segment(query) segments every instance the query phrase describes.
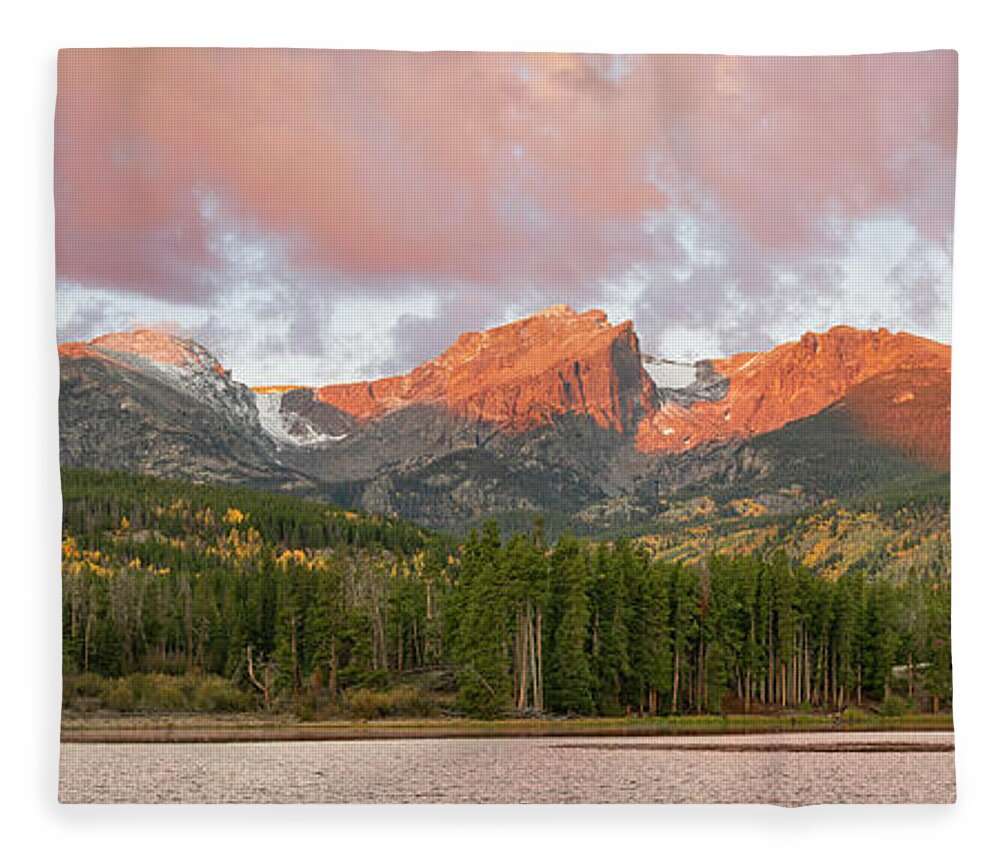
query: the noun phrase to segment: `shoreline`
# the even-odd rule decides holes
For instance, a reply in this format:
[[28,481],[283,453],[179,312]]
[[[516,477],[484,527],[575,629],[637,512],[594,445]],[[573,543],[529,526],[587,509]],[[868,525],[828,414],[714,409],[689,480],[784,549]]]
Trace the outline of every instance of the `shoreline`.
[[659,737],[726,736],[782,734],[802,732],[832,734],[862,732],[898,733],[917,732],[954,732],[951,715],[913,715],[902,717],[865,716],[850,720],[838,720],[825,716],[743,716],[574,719],[519,719],[484,721],[461,719],[296,722],[284,718],[209,717],[189,714],[165,716],[146,715],[85,717],[64,715],[60,736],[61,743],[212,743],[490,738]]

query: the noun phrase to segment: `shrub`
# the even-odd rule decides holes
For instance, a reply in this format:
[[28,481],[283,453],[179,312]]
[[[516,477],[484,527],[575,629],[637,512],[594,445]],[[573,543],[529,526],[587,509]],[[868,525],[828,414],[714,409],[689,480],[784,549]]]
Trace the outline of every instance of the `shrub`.
[[882,704],[879,710],[881,715],[889,717],[899,717],[904,715],[908,709],[908,703],[903,699],[894,695],[890,695]]
[[133,711],[135,707],[135,700],[133,692],[128,683],[124,680],[120,680],[111,682],[110,689],[108,689],[104,698],[104,702],[109,709],[125,712]]
[[253,697],[237,688],[232,684],[224,679],[216,676],[207,676],[199,682],[193,698],[193,710],[220,712],[235,712],[253,709]]
[[94,711],[98,708],[126,713],[139,712],[233,712],[255,710],[257,702],[253,694],[242,690],[230,681],[215,675],[191,675],[182,677],[156,673],[136,673],[120,679],[107,679],[91,674],[69,676],[64,680],[63,707]]
[[85,674],[75,675],[65,681],[65,688],[71,689],[76,696],[101,697],[105,692],[107,685],[107,681],[95,673],[83,673]]
[[103,707],[108,687],[108,681],[93,673],[82,674],[65,676],[63,680],[63,708],[72,708],[83,711],[92,711]]
[[344,707],[351,718],[367,720],[390,717],[411,717],[430,716],[438,713],[440,709],[438,701],[431,695],[410,687],[402,687],[384,691],[361,688],[347,691],[344,696]]
[[162,711],[171,711],[184,710],[188,702],[175,678],[167,675],[131,675],[129,680],[133,685],[139,703],[143,710]]

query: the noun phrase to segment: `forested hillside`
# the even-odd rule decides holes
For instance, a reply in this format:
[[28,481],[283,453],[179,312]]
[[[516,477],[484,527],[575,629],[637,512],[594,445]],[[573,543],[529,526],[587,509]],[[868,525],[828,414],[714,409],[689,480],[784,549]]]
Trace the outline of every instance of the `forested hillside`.
[[[127,711],[285,709],[304,716],[451,713],[480,716],[532,713],[603,715],[838,709],[857,704],[883,709],[948,707],[950,699],[950,578],[948,565],[920,561],[878,577],[864,553],[848,565],[809,565],[810,552],[773,540],[751,546],[700,536],[699,552],[677,553],[676,547],[640,538],[607,542],[564,536],[552,543],[542,524],[502,541],[494,522],[458,541],[393,518],[359,514],[289,497],[125,475],[64,471],[63,607],[65,699],[68,707]],[[896,516],[898,538],[915,515],[906,506],[872,515],[888,533]]]

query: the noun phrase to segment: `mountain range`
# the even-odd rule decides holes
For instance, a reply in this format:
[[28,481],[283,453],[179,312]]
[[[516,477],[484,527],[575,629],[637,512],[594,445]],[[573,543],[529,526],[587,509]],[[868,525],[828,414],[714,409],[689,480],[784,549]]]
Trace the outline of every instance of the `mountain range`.
[[687,363],[645,354],[631,321],[613,325],[601,310],[578,313],[566,306],[556,306],[500,327],[464,334],[446,351],[402,376],[317,387],[290,385],[251,389],[235,379],[206,348],[191,340],[145,329],[60,345],[60,444],[62,465],[277,489],[455,530],[490,516],[517,520],[543,513],[582,530],[610,527],[651,517],[667,502],[702,494],[718,499],[750,498],[765,510],[781,511],[815,504],[823,499],[868,493],[949,470],[951,347],[910,334],[837,327],[764,351]]

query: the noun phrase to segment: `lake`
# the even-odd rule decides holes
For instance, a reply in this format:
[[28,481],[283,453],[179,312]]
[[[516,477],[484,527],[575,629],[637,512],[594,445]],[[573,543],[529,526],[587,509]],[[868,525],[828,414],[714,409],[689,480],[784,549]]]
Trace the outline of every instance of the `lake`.
[[898,732],[802,733],[795,734],[640,738],[587,737],[422,739],[224,743],[64,743],[61,747],[59,799],[65,803],[763,803],[793,806],[818,803],[951,803],[956,797],[952,732]]

